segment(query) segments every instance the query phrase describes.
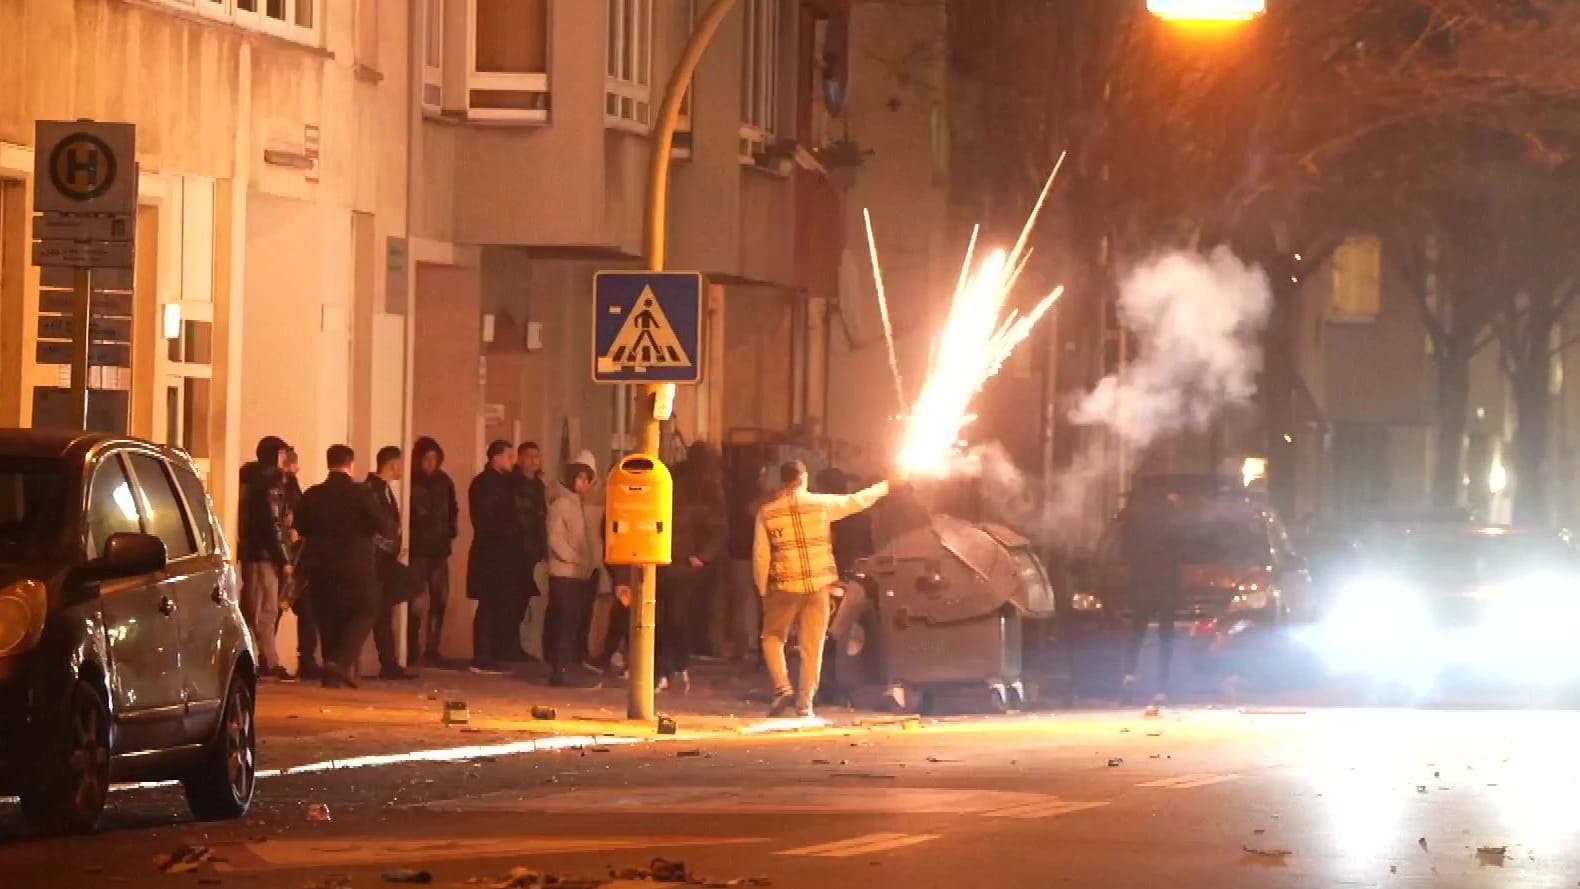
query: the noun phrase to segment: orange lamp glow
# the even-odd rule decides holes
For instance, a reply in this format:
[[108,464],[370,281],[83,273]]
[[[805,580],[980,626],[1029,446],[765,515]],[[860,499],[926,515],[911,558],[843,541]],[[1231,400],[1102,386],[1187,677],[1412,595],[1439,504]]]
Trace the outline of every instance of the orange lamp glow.
[[1187,22],[1231,22],[1248,21],[1265,12],[1265,0],[1148,0],[1148,11],[1165,20]]

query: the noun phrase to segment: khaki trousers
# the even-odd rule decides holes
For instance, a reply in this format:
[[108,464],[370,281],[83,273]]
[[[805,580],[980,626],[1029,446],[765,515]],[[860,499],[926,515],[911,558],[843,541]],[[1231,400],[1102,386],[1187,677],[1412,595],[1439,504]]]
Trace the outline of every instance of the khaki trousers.
[[762,651],[777,695],[785,695],[793,692],[785,652],[786,641],[792,627],[796,628],[801,659],[799,687],[795,689],[798,707],[806,709],[812,706],[820,682],[824,644],[831,616],[831,598],[828,588],[812,593],[770,591],[763,599]]

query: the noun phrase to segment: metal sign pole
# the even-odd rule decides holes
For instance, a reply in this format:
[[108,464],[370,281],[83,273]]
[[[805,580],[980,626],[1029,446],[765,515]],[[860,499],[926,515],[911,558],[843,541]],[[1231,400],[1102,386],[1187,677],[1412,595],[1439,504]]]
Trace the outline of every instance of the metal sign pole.
[[90,354],[90,303],[91,271],[87,268],[76,268],[73,277],[72,353],[71,372],[71,414],[72,422],[76,428],[84,431],[88,429],[89,358]]

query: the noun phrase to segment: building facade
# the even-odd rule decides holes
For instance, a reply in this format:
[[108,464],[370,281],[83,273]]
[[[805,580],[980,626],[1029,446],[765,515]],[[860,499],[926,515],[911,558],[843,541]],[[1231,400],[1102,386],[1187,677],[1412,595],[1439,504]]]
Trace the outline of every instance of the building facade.
[[[0,0],[0,424],[32,425],[35,390],[60,385],[70,369],[37,361],[39,292],[51,286],[30,263],[35,120],[93,119],[137,124],[139,192],[131,368],[94,369],[89,383],[126,394],[124,431],[187,448],[205,470],[221,514],[234,523],[237,473],[262,435],[279,434],[300,451],[308,484],[323,476],[326,447],[348,441],[367,460],[379,446],[436,436],[463,493],[490,439],[538,440],[552,466],[585,447],[608,462],[631,444],[632,392],[591,382],[593,274],[602,269],[640,268],[650,130],[669,75],[706,0]],[[682,388],[665,443],[799,436],[822,440],[829,400],[830,321],[846,274],[846,187],[823,162],[845,126],[851,35],[848,0],[738,0],[691,82],[672,159],[668,266],[706,274],[702,384]],[[465,621],[451,621],[453,654],[467,651]]]

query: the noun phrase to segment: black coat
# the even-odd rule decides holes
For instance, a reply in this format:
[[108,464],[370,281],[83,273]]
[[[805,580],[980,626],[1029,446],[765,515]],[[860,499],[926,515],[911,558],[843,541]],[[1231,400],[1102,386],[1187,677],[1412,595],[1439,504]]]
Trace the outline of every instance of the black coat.
[[385,527],[394,529],[394,535],[379,534],[375,538],[375,548],[380,557],[397,558],[401,551],[402,540],[399,502],[392,487],[380,476],[375,473],[370,473],[365,482],[382,516]]
[[282,566],[288,561],[287,506],[287,492],[285,474],[275,466],[249,461],[239,472],[238,559],[243,562],[271,562]]
[[469,488],[469,503],[473,534],[467,570],[467,597],[476,600],[498,600],[527,595],[531,579],[531,569],[527,559],[526,532],[517,500],[519,486],[516,473],[502,473],[486,467],[472,482]]
[[307,489],[297,509],[296,527],[305,540],[300,565],[310,584],[316,587],[321,581],[330,586],[354,583],[372,583],[375,576],[375,538],[381,535],[392,537],[398,532],[388,522],[370,490],[344,473],[332,472],[326,481]]
[[547,527],[547,487],[541,477],[530,477],[518,472],[515,476],[517,487],[517,505],[524,531],[524,545],[529,566],[545,560],[548,554]]
[[442,558],[451,555],[453,543],[458,534],[459,510],[455,485],[449,476],[441,469],[432,474],[414,472],[411,494],[411,552],[413,556],[425,558]]

